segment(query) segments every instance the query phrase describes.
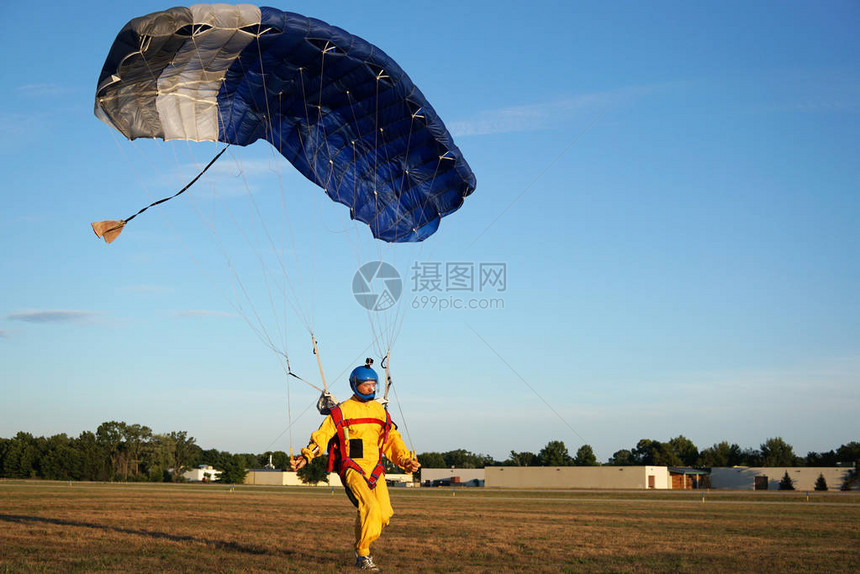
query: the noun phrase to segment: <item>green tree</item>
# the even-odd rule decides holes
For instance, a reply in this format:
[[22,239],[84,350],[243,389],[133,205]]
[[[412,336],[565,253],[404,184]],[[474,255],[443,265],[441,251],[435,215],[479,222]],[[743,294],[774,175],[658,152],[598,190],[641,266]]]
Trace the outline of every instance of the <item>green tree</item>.
[[828,486],[826,480],[821,472],[815,483],[814,488],[815,491],[828,491]]
[[317,484],[321,482],[329,483],[329,474],[327,470],[328,462],[328,455],[322,455],[315,458],[301,469],[297,471],[297,475],[302,482],[306,484]]
[[228,452],[215,449],[209,449],[201,451],[200,455],[200,463],[212,466],[215,468],[222,468],[229,460],[232,455]]
[[760,450],[762,458],[762,465],[766,467],[795,466],[797,457],[794,455],[793,448],[789,445],[780,437],[767,439],[761,446]]
[[669,444],[649,439],[641,439],[632,452],[632,457],[636,465],[675,466],[679,466],[682,464],[681,460],[673,451]]
[[648,439],[641,439],[632,450],[631,453],[634,464],[641,465],[655,465],[656,455],[662,448],[661,442]]
[[445,460],[441,453],[435,452],[425,452],[427,453],[422,453],[417,456],[419,462],[423,468],[445,468]]
[[82,479],[83,460],[82,455],[74,446],[74,442],[64,434],[52,436],[45,441],[46,448],[41,457],[41,473],[43,478],[50,480],[78,480]]
[[650,465],[654,464],[654,458],[653,454],[655,441],[648,439],[641,439],[631,451],[631,457],[633,464],[640,465]]
[[4,438],[0,438],[0,478],[5,478],[6,476],[4,472],[4,466],[7,452],[8,451],[12,440]]
[[170,436],[163,434],[154,434],[147,443],[142,455],[146,472],[146,477],[148,481],[157,482],[169,482],[173,480],[173,474],[171,474],[175,461],[175,442]]
[[838,459],[836,452],[832,450],[820,453],[811,451],[807,453],[807,455],[804,461],[806,467],[836,466]]
[[152,431],[149,427],[138,424],[127,425],[123,430],[125,449],[127,454],[128,462],[127,474],[134,480],[140,480],[142,457],[147,444],[152,438]]
[[740,446],[736,444],[730,444],[726,441],[723,441],[701,451],[697,464],[703,467],[729,467],[743,465],[743,452]]
[[698,449],[694,443],[683,435],[678,436],[669,440],[667,450],[679,460],[682,465],[689,466],[694,466],[697,462],[699,457],[699,453]]
[[101,424],[96,431],[96,438],[103,451],[105,452],[110,463],[110,480],[112,481],[118,478],[125,479],[125,473],[122,473],[124,462],[124,430],[126,426],[125,422],[109,421]]
[[573,460],[569,454],[568,450],[563,441],[550,441],[538,454],[538,458],[540,462],[541,466],[572,466]]
[[786,471],[783,477],[779,483],[779,490],[795,490],[794,482],[789,475],[788,471]]
[[217,469],[222,471],[218,478],[219,482],[230,484],[243,484],[248,471],[247,467],[245,464],[245,459],[243,455],[233,455],[222,467]]
[[95,434],[90,431],[84,431],[72,442],[73,448],[79,453],[81,463],[79,480],[104,481],[110,479],[110,472],[107,455],[102,448]]
[[248,453],[242,453],[233,455],[235,457],[244,465],[244,467],[249,469],[254,468],[259,468],[257,463],[259,457],[256,455]]
[[[182,480],[181,476],[193,463],[198,457],[200,449],[196,446],[194,438],[187,435],[187,431],[170,432],[169,437],[172,441],[174,446],[173,453],[173,475],[176,480]],[[245,479],[243,474],[242,480]]]
[[611,456],[607,462],[608,465],[615,466],[631,466],[636,464],[635,460],[631,451],[626,449],[622,449],[617,451]]
[[573,460],[573,466],[599,466],[599,464],[591,446],[587,444],[583,444],[578,450]]
[[764,461],[761,451],[757,449],[752,448],[748,448],[743,450],[742,455],[742,461],[741,465],[748,466],[764,466],[763,460]]
[[7,478],[38,478],[40,474],[39,462],[40,458],[40,450],[36,439],[29,433],[19,432],[8,443],[3,463],[3,476]]
[[495,462],[491,456],[487,455],[473,453],[464,449],[459,449],[442,453],[445,463],[444,467],[448,468],[452,467],[474,469],[472,468],[483,468],[487,466],[492,466]]
[[272,465],[277,469],[289,469],[289,455],[283,451],[268,451],[258,456],[257,464],[260,468],[264,468],[269,462],[269,458],[271,454]]
[[457,449],[455,450],[449,451],[442,453],[445,463],[445,467],[474,468],[471,459],[471,453],[463,449]]
[[523,452],[518,452],[511,450],[509,459],[504,463],[509,466],[539,466],[540,462],[538,456],[534,453],[525,451]]
[[289,469],[290,467],[289,461],[291,456],[286,452],[282,451],[275,451],[272,458],[274,466],[280,469]]
[[836,458],[839,463],[846,464],[853,463],[854,469],[860,469],[860,442],[852,441],[839,447],[836,452]]
[[683,463],[681,459],[674,451],[671,446],[667,443],[658,442],[654,451],[654,465],[661,466],[681,466]]

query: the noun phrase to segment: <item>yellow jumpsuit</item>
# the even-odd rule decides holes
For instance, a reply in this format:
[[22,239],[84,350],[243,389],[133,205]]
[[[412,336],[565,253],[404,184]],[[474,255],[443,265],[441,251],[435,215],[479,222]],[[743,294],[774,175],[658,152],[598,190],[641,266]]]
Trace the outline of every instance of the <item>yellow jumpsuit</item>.
[[[388,525],[393,512],[384,476],[380,477],[372,490],[364,477],[369,478],[380,459],[380,441],[384,432],[384,425],[373,423],[345,425],[346,442],[352,445],[351,451],[359,451],[354,441],[361,440],[361,452],[347,453],[363,470],[364,476],[349,467],[343,479],[357,501],[358,510],[355,526],[355,549],[358,556],[369,556],[371,543],[380,537],[383,528]],[[353,397],[339,405],[345,422],[351,419],[377,419],[386,422],[386,411],[379,402],[372,400],[364,402]],[[399,433],[393,425],[381,450],[388,459],[402,468],[413,457]],[[330,414],[312,435],[308,447],[302,450],[303,455],[310,461],[315,450],[320,453],[326,452],[329,441],[336,435],[336,426]]]

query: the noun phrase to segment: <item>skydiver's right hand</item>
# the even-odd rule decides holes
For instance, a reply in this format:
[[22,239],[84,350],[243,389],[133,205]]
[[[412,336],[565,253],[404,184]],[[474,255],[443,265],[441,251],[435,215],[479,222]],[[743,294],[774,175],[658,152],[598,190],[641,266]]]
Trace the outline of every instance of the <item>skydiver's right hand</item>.
[[307,459],[303,456],[290,456],[290,467],[293,472],[297,471],[304,467],[308,463]]

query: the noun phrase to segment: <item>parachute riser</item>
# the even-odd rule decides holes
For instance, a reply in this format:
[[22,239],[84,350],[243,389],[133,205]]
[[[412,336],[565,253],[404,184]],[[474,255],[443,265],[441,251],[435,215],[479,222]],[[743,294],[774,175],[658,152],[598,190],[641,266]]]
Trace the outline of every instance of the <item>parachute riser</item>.
[[390,389],[393,383],[390,373],[389,364],[390,366],[390,349],[386,354],[381,363],[381,366],[384,368],[386,381],[384,394],[383,399],[381,402],[386,410],[388,409],[389,399],[388,397]]
[[314,354],[317,360],[319,371],[323,386],[323,392],[328,393],[326,381],[321,363],[317,342],[313,334],[311,334],[313,349]]
[[[393,385],[393,380],[390,373],[390,348],[380,364],[385,369],[386,385],[383,399],[380,401],[386,410],[388,410],[389,401],[388,397],[390,389]],[[417,458],[417,452],[406,424],[406,420],[402,410],[399,399],[397,400],[398,406],[400,412],[401,420],[404,426],[405,433],[410,445],[413,458]]]

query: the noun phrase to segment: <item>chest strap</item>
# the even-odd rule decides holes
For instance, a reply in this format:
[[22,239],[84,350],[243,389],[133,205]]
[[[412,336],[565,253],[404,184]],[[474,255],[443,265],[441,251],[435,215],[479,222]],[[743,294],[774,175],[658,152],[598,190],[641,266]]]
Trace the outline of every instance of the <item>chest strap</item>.
[[[370,489],[374,489],[378,480],[384,474],[384,467],[382,463],[382,450],[387,441],[392,424],[391,418],[386,410],[386,421],[376,418],[366,418],[344,419],[340,406],[331,409],[331,416],[336,428],[336,434],[329,446],[328,472],[335,470],[336,460],[339,464],[337,471],[345,486],[345,478],[346,470],[351,469],[359,473],[366,481]],[[347,456],[347,443],[344,429],[356,424],[379,424],[383,430],[379,442],[380,457],[370,476],[366,476],[363,470],[357,462]]]

